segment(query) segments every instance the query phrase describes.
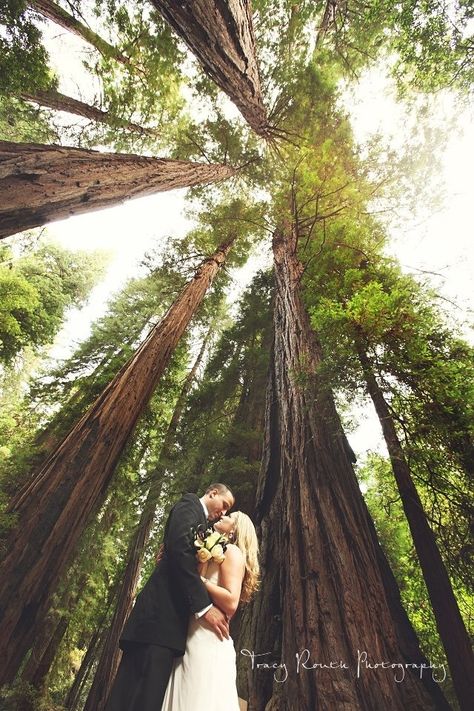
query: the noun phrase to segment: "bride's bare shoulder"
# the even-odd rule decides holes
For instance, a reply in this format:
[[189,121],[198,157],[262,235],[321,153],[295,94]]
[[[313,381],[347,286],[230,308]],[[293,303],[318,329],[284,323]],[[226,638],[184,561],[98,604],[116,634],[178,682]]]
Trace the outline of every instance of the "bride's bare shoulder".
[[231,544],[227,544],[225,556],[225,561],[229,565],[235,565],[244,563],[244,556],[242,552],[238,546],[234,544],[230,543]]

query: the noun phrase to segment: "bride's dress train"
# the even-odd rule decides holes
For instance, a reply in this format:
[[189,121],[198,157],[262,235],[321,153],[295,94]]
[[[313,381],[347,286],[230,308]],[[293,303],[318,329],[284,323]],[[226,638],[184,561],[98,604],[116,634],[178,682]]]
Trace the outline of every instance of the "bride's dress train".
[[[189,624],[185,655],[176,659],[166,691],[161,711],[223,711],[239,711],[239,705],[236,684],[236,656],[232,638],[222,640],[201,621],[192,617]],[[209,562],[206,576],[211,582],[218,583],[219,567],[213,560]]]

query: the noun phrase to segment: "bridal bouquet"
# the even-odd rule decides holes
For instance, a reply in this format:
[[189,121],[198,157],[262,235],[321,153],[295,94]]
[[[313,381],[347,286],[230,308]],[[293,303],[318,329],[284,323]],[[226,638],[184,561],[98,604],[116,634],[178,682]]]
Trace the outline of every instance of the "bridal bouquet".
[[193,529],[194,537],[194,546],[198,549],[196,555],[199,562],[202,563],[209,561],[211,558],[220,564],[224,561],[225,555],[226,547],[229,542],[227,536],[216,531],[211,527],[206,528],[200,525],[197,530]]

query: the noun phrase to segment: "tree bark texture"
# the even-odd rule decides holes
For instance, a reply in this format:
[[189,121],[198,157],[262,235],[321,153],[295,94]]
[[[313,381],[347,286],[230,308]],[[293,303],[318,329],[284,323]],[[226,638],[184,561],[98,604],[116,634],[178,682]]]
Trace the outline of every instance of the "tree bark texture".
[[117,127],[123,128],[141,135],[156,133],[153,129],[148,129],[129,121],[123,120],[98,107],[88,104],[51,89],[49,90],[38,90],[33,93],[28,93],[24,92],[19,95],[23,100],[37,104],[57,111],[61,111],[80,116],[93,121]]
[[8,236],[17,232],[71,216],[118,204],[129,198],[139,197],[173,189],[212,182],[230,177],[235,171],[227,166],[123,154],[105,153],[89,150],[52,145],[0,142],[0,238]]
[[254,131],[265,138],[270,137],[272,133],[264,106],[257,60],[252,18],[251,4],[249,0],[185,0],[179,3],[172,0],[152,0],[154,5],[193,52],[210,78],[224,91],[235,104]]
[[151,475],[151,483],[139,522],[128,546],[126,567],[119,586],[117,602],[110,626],[106,634],[104,643],[93,681],[83,711],[103,711],[120,662],[121,652],[118,645],[121,632],[132,607],[137,587],[144,555],[150,536],[166,470],[166,465],[175,441],[176,431],[197,371],[202,361],[207,345],[207,338],[205,338],[199,353],[186,378],[176,404],[164,438],[158,461]]
[[102,502],[123,449],[171,358],[177,344],[227,255],[233,239],[220,246],[212,256],[204,261],[166,314],[85,414],[48,458],[42,468],[10,504],[9,511],[17,515],[17,523],[7,543],[7,553],[0,567],[0,623],[3,629],[0,644],[0,683],[12,681],[24,656],[30,647],[38,626],[49,607],[51,595],[73,554],[78,540],[93,513]]
[[61,7],[50,0],[29,0],[29,5],[35,9],[40,14],[80,37],[87,43],[93,46],[102,54],[123,64],[129,64],[130,60],[118,49],[91,30],[88,26],[81,22]]
[[273,356],[271,360],[267,404],[267,424],[261,474],[257,496],[257,508],[261,537],[262,583],[245,630],[252,651],[265,655],[254,662],[285,665],[277,669],[251,669],[251,659],[247,659],[247,676],[249,684],[249,711],[357,711],[404,710],[417,711],[449,708],[440,690],[426,687],[418,669],[403,667],[404,682],[396,683],[402,672],[399,668],[369,668],[368,664],[426,664],[424,657],[406,658],[380,570],[380,555],[363,498],[349,458],[349,449],[330,393],[321,387],[317,374],[321,351],[302,301],[299,285],[303,270],[296,256],[297,239],[294,230],[288,226],[274,234],[275,295]]
[[439,634],[445,650],[453,681],[453,685],[462,711],[471,709],[474,696],[474,657],[469,636],[462,618],[447,571],[439,551],[434,534],[428,522],[397,432],[390,409],[378,384],[369,358],[364,348],[359,335],[356,339],[356,345],[366,381],[367,388],[379,418],[390,458],[395,479],[433,609]]

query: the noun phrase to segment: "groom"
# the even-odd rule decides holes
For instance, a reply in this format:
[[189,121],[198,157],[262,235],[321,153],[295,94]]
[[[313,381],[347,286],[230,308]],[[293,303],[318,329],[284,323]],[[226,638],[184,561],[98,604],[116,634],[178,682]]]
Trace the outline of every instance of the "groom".
[[225,484],[216,483],[209,486],[202,497],[189,493],[184,495],[171,511],[165,527],[164,538],[164,553],[153,573],[137,597],[134,607],[125,625],[120,640],[123,654],[105,711],[160,711],[169,678],[172,670],[174,657],[184,655],[190,613],[203,618],[220,639],[229,638],[228,619],[221,610],[214,606],[197,571],[197,564],[191,531],[199,525],[219,520],[235,503],[231,490]]

